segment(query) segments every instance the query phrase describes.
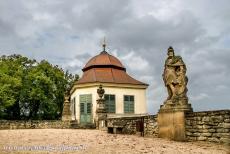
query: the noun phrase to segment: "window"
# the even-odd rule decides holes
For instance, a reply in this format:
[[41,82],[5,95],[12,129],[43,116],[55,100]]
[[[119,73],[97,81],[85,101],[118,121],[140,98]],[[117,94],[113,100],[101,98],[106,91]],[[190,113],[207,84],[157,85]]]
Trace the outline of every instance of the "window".
[[74,96],[73,102],[74,106],[73,104],[74,110],[74,117],[76,114],[76,100]]
[[90,94],[84,94],[79,96],[80,100],[80,123],[91,123],[92,121],[92,95]]
[[84,112],[84,103],[80,103],[80,113],[83,114]]
[[80,112],[81,114],[88,113],[86,114],[91,114],[91,110],[92,100],[92,95],[84,94],[86,95],[80,95]]
[[124,113],[134,113],[134,96],[130,95],[124,95]]
[[115,100],[115,95],[104,94],[106,95],[104,95],[105,101],[105,105],[107,114],[108,113],[115,113],[116,112],[115,107],[116,109]]

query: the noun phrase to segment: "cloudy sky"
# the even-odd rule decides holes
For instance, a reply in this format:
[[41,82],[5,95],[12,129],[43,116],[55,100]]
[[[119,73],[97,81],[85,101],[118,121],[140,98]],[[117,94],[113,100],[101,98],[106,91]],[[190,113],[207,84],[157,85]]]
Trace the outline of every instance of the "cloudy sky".
[[173,46],[176,54],[182,56],[187,66],[187,75],[189,79],[188,86],[188,95],[191,103],[195,111],[222,109],[230,109],[230,0],[38,0],[0,0],[0,55],[21,54],[39,60],[46,59],[52,63],[61,67],[73,73],[82,74],[81,69],[90,58],[101,52],[101,46],[104,35],[107,39],[107,52],[118,57],[126,67],[129,74],[137,79],[150,84],[147,93],[149,113],[156,113],[167,96],[162,77],[163,67],[167,52],[168,46]]

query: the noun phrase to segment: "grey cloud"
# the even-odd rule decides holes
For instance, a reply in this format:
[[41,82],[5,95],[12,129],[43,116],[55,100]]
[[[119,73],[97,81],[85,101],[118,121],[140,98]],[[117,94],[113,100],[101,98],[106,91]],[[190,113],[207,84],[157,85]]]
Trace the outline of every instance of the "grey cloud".
[[[63,0],[40,1],[13,0],[11,1],[0,1],[0,54],[22,54],[39,60],[46,59],[67,69],[74,73],[80,73],[83,66],[91,57],[97,54],[101,51],[101,40],[105,35],[108,39],[108,52],[115,53],[127,68],[127,72],[131,75],[140,80],[150,84],[147,93],[148,105],[150,113],[156,113],[160,105],[166,97],[166,91],[161,77],[168,46],[172,45],[175,49],[176,54],[182,55],[188,69],[189,84],[188,82],[190,100],[195,110],[204,110],[213,109],[230,108],[229,103],[230,97],[227,91],[230,91],[230,82],[228,79],[230,72],[230,65],[229,27],[230,23],[229,16],[229,1],[224,0],[220,2],[206,0],[201,2],[197,0],[190,2],[179,0],[162,2],[161,0],[155,1],[125,1],[121,0],[115,1],[101,0],[89,1],[75,0],[61,1]],[[135,66],[135,62],[141,63],[140,65],[143,69]],[[134,54],[128,58],[127,57],[130,53]]]
[[[126,21],[121,23],[117,23],[113,29],[114,30],[118,29],[116,33],[112,33],[111,36],[115,43],[122,44],[127,47],[136,49],[140,49],[165,47],[165,45],[174,44],[191,44],[199,36],[203,33],[203,31],[197,20],[191,15],[187,12],[181,12],[177,17],[181,19],[174,25],[173,20],[167,21],[160,21],[150,15],[144,17],[139,19],[140,18],[129,19]],[[186,36],[185,34],[189,32]],[[183,15],[186,14],[187,16]]]

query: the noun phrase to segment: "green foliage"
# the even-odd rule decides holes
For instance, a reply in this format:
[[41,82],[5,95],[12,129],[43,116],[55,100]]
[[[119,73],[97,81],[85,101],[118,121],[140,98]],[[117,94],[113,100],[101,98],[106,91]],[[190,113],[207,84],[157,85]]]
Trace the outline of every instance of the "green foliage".
[[38,62],[19,55],[14,55],[10,56],[4,56],[0,57],[0,118],[3,119],[56,119],[60,118],[62,111],[64,99],[64,93],[70,90],[71,85],[78,79],[78,75],[74,76],[67,71],[65,72],[57,66],[53,66],[48,62],[44,60],[40,62]]

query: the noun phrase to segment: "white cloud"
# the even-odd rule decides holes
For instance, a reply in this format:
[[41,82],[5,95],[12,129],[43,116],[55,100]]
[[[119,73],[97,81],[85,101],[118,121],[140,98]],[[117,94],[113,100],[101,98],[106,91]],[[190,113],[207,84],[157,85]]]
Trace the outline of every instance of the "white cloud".
[[121,61],[124,61],[128,67],[129,68],[133,71],[135,72],[136,71],[140,71],[145,72],[143,71],[148,70],[150,69],[149,65],[150,66],[147,60],[143,59],[140,55],[138,55],[133,51],[130,52],[126,55],[122,57],[121,56]]
[[202,100],[209,97],[208,96],[206,93],[201,93],[195,96],[191,96],[191,101],[198,101]]

